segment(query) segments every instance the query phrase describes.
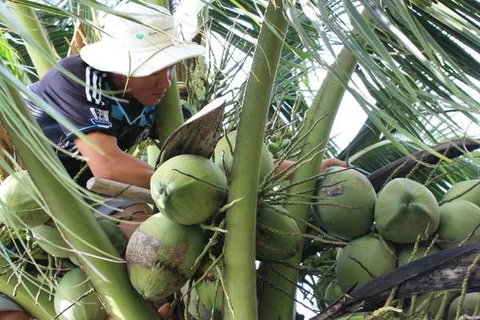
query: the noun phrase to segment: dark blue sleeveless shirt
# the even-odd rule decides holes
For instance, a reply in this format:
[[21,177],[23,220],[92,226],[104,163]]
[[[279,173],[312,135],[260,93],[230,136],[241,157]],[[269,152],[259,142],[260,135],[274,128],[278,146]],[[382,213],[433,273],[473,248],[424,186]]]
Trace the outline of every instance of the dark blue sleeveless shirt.
[[[119,148],[126,151],[131,147],[149,137],[154,127],[155,111],[154,106],[141,106],[137,103],[134,105],[127,100],[113,94],[113,88],[109,73],[97,70],[86,64],[78,54],[59,61],[60,65],[75,77],[69,76],[56,68],[52,68],[42,79],[30,86],[31,90],[44,100],[57,112],[68,120],[75,128],[84,133],[95,132],[101,132],[117,138]],[[74,154],[78,152],[73,141],[76,137],[75,133],[60,124],[40,108],[27,101],[30,111],[46,135],[53,143]],[[83,186],[92,175],[84,162],[63,152],[57,151],[60,159],[72,177],[76,177],[78,182]],[[79,177],[77,175],[83,167],[82,173]]]

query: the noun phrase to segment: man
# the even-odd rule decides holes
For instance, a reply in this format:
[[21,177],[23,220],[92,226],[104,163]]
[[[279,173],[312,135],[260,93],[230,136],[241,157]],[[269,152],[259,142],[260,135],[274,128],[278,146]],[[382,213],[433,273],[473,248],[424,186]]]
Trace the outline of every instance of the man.
[[[46,136],[55,144],[69,153],[57,151],[59,158],[71,176],[83,186],[90,177],[95,176],[147,188],[154,168],[147,163],[127,153],[128,149],[150,136],[155,125],[155,107],[160,101],[170,86],[175,64],[185,59],[203,55],[204,48],[196,44],[183,42],[176,38],[174,21],[169,11],[161,6],[148,5],[148,7],[133,3],[124,3],[114,9],[129,20],[109,13],[103,20],[103,35],[101,40],[82,48],[79,55],[69,57],[59,62],[60,68],[53,68],[39,81],[33,84],[30,89],[81,132],[86,135],[87,140],[79,138],[76,133],[54,119],[42,109],[31,102],[27,101],[33,116],[38,122]],[[32,319],[22,309],[11,305],[11,301],[0,295],[0,319],[13,319],[17,320]],[[135,212],[145,213],[133,216],[140,221],[151,212],[146,205],[121,200],[114,205],[122,211],[119,215],[129,215]],[[128,238],[136,225],[129,224],[123,224],[122,229]],[[110,210],[107,206],[100,210]]]
[[[85,186],[86,181],[93,176],[148,188],[150,178],[154,170],[151,165],[125,152],[130,148],[153,134],[152,129],[155,125],[155,108],[171,84],[170,80],[177,62],[203,54],[204,48],[196,44],[179,41],[174,33],[177,29],[168,10],[160,6],[149,5],[150,8],[134,3],[126,3],[115,7],[116,11],[133,19],[129,20],[112,14],[107,15],[103,20],[104,35],[100,41],[81,48],[80,54],[62,60],[59,65],[81,81],[75,79],[58,68],[53,68],[38,82],[31,86],[31,90],[41,98],[59,114],[63,116],[81,132],[86,135],[87,140],[81,139],[73,132],[52,118],[44,111],[29,102],[30,109],[46,135],[52,142],[76,156],[59,151],[57,153],[70,175],[76,179],[80,185]],[[135,205],[130,201],[117,200],[113,206],[123,210],[123,215],[128,215],[133,212],[149,211],[145,205]],[[134,225],[125,223],[121,225],[128,237]],[[108,211],[107,206],[99,210]],[[80,154],[86,162],[79,159]],[[142,215],[135,215],[140,220]]]

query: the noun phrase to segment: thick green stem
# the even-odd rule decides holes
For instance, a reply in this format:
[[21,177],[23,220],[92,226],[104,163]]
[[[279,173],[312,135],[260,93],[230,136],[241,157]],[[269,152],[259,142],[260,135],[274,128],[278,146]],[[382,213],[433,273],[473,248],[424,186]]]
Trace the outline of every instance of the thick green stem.
[[165,94],[157,108],[156,115],[156,129],[157,137],[159,141],[159,145],[162,146],[170,134],[180,126],[181,126],[184,121],[182,112],[181,107],[179,94],[176,76],[173,76],[171,80],[172,84]]
[[[38,76],[40,78],[52,67],[57,59],[57,54],[47,35],[45,28],[40,22],[32,8],[19,4],[7,2],[10,10],[16,18],[16,22],[20,24],[27,32],[23,36],[31,36],[33,41],[26,39],[25,46],[34,66]],[[8,25],[11,30],[17,30],[19,29],[12,25]]]
[[14,270],[6,259],[0,256],[0,292],[8,296],[17,303],[33,317],[40,320],[50,320],[55,316],[55,312],[53,302],[53,295],[49,290],[48,285],[43,285],[38,281],[36,279],[23,276],[14,275]]
[[[105,304],[108,313],[114,319],[159,319],[159,315],[153,307],[136,292],[130,282],[125,264],[92,213],[91,209],[82,198],[78,189],[66,186],[71,180],[49,144],[31,129],[41,130],[30,114],[21,96],[11,83],[0,84],[7,89],[9,96],[6,100],[11,101],[11,105],[3,106],[0,110],[0,118],[32,178],[51,213],[53,219],[66,241],[75,252],[77,257],[95,289]],[[24,120],[19,122],[10,116],[14,112],[20,112]],[[50,158],[54,163],[48,163],[40,159]],[[2,74],[8,72],[4,67],[0,66]],[[22,86],[19,82],[15,86]]]
[[252,68],[247,84],[240,121],[235,144],[234,158],[229,193],[229,202],[242,199],[227,212],[227,224],[228,232],[226,237],[225,258],[225,272],[227,299],[225,306],[225,319],[257,319],[255,259],[255,236],[257,200],[260,158],[270,97],[288,23],[284,16],[283,9],[279,1],[276,6],[274,1],[270,1],[266,13],[265,20],[262,26],[252,64]]
[[[348,48],[344,48],[338,56],[336,61],[323,83],[306,115],[303,130],[299,135],[300,136],[312,130],[304,141],[300,157],[308,153],[317,146],[325,147],[339,106],[342,100],[349,78],[353,72],[357,63],[357,58]],[[284,265],[276,264],[266,264],[265,268],[267,273],[266,282],[262,287],[259,320],[289,320],[294,318],[295,310],[294,299],[297,287],[298,277],[298,270]],[[289,194],[299,194],[303,197],[292,196],[289,200],[292,204],[304,201],[304,196],[313,195],[313,191],[316,181],[309,178],[317,174],[323,157],[322,151],[310,161],[296,170],[292,178]],[[290,205],[285,208],[294,216],[304,221],[308,220],[309,210],[308,206]],[[300,265],[302,253],[300,249],[296,256],[288,261],[290,265]],[[299,225],[301,234],[305,232],[305,224]],[[271,308],[274,304],[278,308]],[[298,183],[302,181],[308,182]]]

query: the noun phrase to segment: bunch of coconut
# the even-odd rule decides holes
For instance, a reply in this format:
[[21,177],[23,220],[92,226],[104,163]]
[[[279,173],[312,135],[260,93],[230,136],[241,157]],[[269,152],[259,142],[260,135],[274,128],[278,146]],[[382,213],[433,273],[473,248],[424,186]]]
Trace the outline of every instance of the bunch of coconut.
[[328,304],[344,292],[361,286],[379,276],[389,272],[396,267],[396,255],[395,248],[392,244],[378,236],[371,233],[374,220],[374,209],[378,198],[372,185],[365,175],[351,168],[347,168],[334,166],[327,169],[325,173],[318,179],[316,187],[314,211],[321,227],[330,235],[348,241],[347,245],[338,249],[335,264],[335,278],[327,286],[322,300]]
[[151,195],[159,212],[144,221],[134,232],[128,242],[125,254],[130,280],[133,286],[145,299],[155,301],[166,297],[181,289],[196,272],[200,265],[202,253],[206,245],[206,235],[200,224],[213,217],[225,203],[228,188],[226,176],[220,168],[212,160],[196,155],[184,154],[170,158],[158,167],[151,178]]
[[[262,204],[257,208],[256,251],[257,259],[261,261],[279,261],[287,259],[295,255],[302,244],[302,239],[297,224],[290,216],[289,212],[283,207],[279,205],[270,205]],[[228,178],[231,173],[233,162],[233,155],[235,150],[237,131],[235,130],[221,137],[215,147],[213,157],[215,163],[220,167]],[[259,184],[272,173],[274,169],[274,161],[267,145],[263,142],[261,151],[259,177]]]

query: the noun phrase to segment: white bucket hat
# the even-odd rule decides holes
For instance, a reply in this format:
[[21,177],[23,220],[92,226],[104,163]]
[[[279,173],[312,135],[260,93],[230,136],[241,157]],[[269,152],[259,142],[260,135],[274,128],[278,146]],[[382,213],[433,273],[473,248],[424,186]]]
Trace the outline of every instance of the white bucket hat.
[[114,11],[127,18],[108,13],[102,21],[104,34],[101,40],[81,48],[80,55],[85,62],[98,70],[122,74],[128,76],[140,77],[149,75],[183,60],[204,54],[204,47],[196,44],[180,41],[175,34],[176,26],[169,10],[161,6],[149,4],[145,6],[130,2],[119,4]]

